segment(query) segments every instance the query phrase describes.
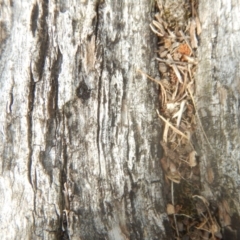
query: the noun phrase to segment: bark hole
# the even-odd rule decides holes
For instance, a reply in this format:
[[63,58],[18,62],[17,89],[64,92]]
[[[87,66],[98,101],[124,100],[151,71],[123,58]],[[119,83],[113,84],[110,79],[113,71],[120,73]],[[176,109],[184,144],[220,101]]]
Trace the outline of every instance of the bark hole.
[[91,91],[87,85],[84,80],[79,84],[79,85],[77,89],[76,88],[76,93],[77,97],[83,100],[84,101],[89,99],[91,95]]

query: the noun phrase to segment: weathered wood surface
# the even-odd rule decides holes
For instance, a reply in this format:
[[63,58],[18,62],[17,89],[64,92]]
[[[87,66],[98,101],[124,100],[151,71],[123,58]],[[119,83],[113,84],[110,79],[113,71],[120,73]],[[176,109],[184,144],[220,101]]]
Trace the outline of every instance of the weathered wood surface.
[[[62,233],[62,214],[65,207],[62,190],[64,182],[68,182],[73,188],[73,200],[70,204],[70,210],[68,234],[71,239],[164,239],[166,218],[162,190],[162,175],[159,163],[160,152],[159,143],[161,126],[154,112],[158,105],[157,89],[155,85],[135,72],[139,68],[153,76],[157,76],[157,70],[154,60],[154,52],[156,40],[149,28],[149,23],[152,19],[150,1],[146,0],[138,2],[126,1],[55,1],[1,0],[0,5],[0,91],[1,95],[0,110],[0,170],[0,226],[2,239],[60,239],[67,236]],[[203,28],[199,50],[199,61],[196,88],[197,104],[199,115],[209,141],[207,141],[201,129],[197,132],[197,141],[199,148],[204,197],[217,201],[226,200],[231,204],[232,228],[237,229],[240,209],[239,120],[239,27],[240,1],[200,0],[199,13]]]
[[240,96],[240,76],[239,72],[240,64],[240,26],[239,22],[240,2],[235,0],[230,1],[226,0],[219,0],[215,1],[207,0],[205,1],[200,1],[199,8],[200,19],[202,23],[202,29],[201,40],[199,50],[199,61],[196,86],[197,90],[197,105],[200,118],[208,139],[207,141],[201,128],[199,128],[198,137],[198,142],[200,149],[200,161],[201,165],[202,181],[204,189],[204,195],[210,200],[218,201],[226,200],[231,207],[230,211],[232,219],[231,223],[232,227],[239,230],[240,222],[239,218],[240,212],[240,116],[239,112]]
[[156,40],[149,27],[153,15],[149,0],[135,1],[90,1],[62,0],[56,1],[2,0],[0,11],[1,22],[0,103],[0,159],[1,174],[0,179],[0,226],[2,239],[67,239],[67,234],[62,232],[62,214],[65,207],[63,196],[64,183],[68,182],[73,191],[73,198],[70,207],[68,234],[71,239],[165,239],[165,229],[166,217],[162,191],[162,175],[159,162],[161,153],[159,142],[161,126],[155,110],[158,106],[158,90],[156,85],[135,72],[139,68],[155,77],[157,73],[154,51]]

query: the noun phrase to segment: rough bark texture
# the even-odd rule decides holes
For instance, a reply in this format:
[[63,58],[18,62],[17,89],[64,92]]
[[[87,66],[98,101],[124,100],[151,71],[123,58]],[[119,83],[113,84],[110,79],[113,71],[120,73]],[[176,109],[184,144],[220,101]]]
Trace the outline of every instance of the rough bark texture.
[[[240,64],[240,52],[239,48],[240,42],[240,28],[239,19],[240,5],[239,1],[219,0],[215,1],[207,0],[205,1],[200,1],[199,8],[200,18],[202,25],[201,44],[199,50],[199,61],[197,77],[197,104],[200,117],[202,124],[207,136],[208,141],[200,127],[197,136],[201,154],[200,158],[203,188],[205,197],[212,200],[217,204],[222,201],[227,201],[230,207],[231,223],[232,228],[239,231],[240,221],[240,140],[240,117],[239,113],[240,95],[240,74],[239,70]],[[224,239],[237,239],[228,237]],[[239,232],[238,238],[240,238]]]
[[[155,111],[158,105],[158,91],[156,85],[135,72],[139,68],[155,77],[157,72],[154,59],[156,39],[149,27],[152,17],[150,0],[143,0],[138,2],[125,0],[113,1],[39,0],[35,1],[1,0],[1,40],[0,85],[1,101],[0,106],[1,120],[0,167],[1,171],[0,182],[0,226],[2,239],[89,239],[165,239],[165,227],[167,223],[162,192],[162,174],[159,162],[161,152],[159,142],[161,126]],[[65,181],[72,188],[73,196],[70,206],[64,201],[63,192]],[[68,229],[63,219],[64,208],[69,208]]]
[[[156,41],[148,26],[152,18],[150,0],[126,1],[49,0],[28,1],[2,0],[0,4],[0,52],[1,56],[0,69],[0,91],[1,95],[0,110],[0,196],[0,225],[1,239],[171,239],[166,234],[167,224],[162,189],[163,183],[159,160],[161,153],[159,142],[161,127],[154,110],[158,107],[157,87],[135,72],[138,68],[156,77],[155,56],[154,52]],[[238,0],[200,1],[199,11],[203,29],[199,51],[199,63],[197,89],[197,104],[200,117],[209,141],[207,141],[201,128],[196,135],[199,148],[203,188],[205,197],[216,202],[226,200],[231,206],[232,228],[238,230],[240,207],[240,177],[239,96],[240,88],[239,79],[240,55],[239,51],[240,27],[238,18],[240,5]],[[63,191],[66,181],[74,194],[69,206],[64,200]],[[66,207],[70,210],[67,231],[63,216],[63,211]]]

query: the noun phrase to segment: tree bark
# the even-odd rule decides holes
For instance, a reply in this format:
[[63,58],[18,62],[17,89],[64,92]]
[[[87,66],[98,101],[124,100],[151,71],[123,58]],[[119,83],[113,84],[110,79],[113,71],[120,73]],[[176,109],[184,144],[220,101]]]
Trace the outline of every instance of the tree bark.
[[[151,2],[147,0],[137,2],[126,0],[111,1],[63,0],[53,1],[49,0],[27,1],[2,0],[0,6],[0,52],[1,56],[0,69],[0,91],[2,98],[0,105],[1,116],[0,121],[0,170],[0,216],[1,236],[5,239],[172,239],[166,214],[163,189],[164,184],[159,159],[162,153],[159,143],[161,136],[161,126],[155,111],[158,106],[158,90],[156,85],[137,73],[138,68],[154,77],[158,76],[155,60],[156,38],[148,26],[153,17]],[[195,142],[200,161],[203,196],[219,211],[221,204],[228,203],[231,229],[220,219],[221,226],[229,231],[223,231],[223,239],[235,239],[239,236],[240,216],[239,113],[239,26],[238,15],[240,6],[237,1],[205,0],[199,2],[199,13],[202,24],[201,44],[198,50],[199,59],[196,88],[197,106],[200,120]],[[174,1],[165,0],[166,8]],[[178,7],[172,14],[182,13]]]
[[143,0],[137,3],[133,1],[86,1],[64,0],[54,1],[49,0],[27,1],[1,0],[1,36],[0,89],[2,100],[0,104],[1,120],[1,163],[0,189],[1,201],[0,208],[1,236],[6,239],[167,239],[165,227],[169,229],[165,210],[162,189],[162,173],[159,161],[161,153],[159,142],[161,131],[161,126],[155,111],[158,105],[158,90],[156,85],[137,73],[137,68],[154,76],[158,76],[155,60],[156,38],[149,28],[153,15],[149,0]]
[[[231,219],[231,227],[235,232],[235,237],[225,236],[225,239],[240,239],[240,232],[239,228],[240,224],[240,174],[240,166],[239,162],[240,154],[240,135],[239,128],[240,124],[239,117],[239,99],[240,87],[239,76],[240,56],[239,52],[240,36],[239,30],[240,26],[238,16],[240,9],[239,1],[223,1],[219,0],[215,1],[206,0],[199,3],[199,12],[202,25],[201,44],[199,50],[199,62],[197,76],[197,106],[203,129],[199,127],[197,135],[197,141],[199,146],[203,191],[204,196],[213,202],[218,207],[224,202],[228,203],[230,209],[229,212]],[[221,227],[225,227],[224,221],[220,219]]]

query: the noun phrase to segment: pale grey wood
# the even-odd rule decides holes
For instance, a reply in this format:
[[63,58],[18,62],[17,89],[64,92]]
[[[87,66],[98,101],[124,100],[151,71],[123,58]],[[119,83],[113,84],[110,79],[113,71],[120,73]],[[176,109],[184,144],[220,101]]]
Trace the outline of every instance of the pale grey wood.
[[[197,134],[200,151],[200,160],[203,188],[203,194],[209,200],[213,200],[217,203],[223,199],[225,199],[231,207],[230,214],[232,218],[231,224],[240,227],[240,173],[240,117],[239,113],[240,93],[240,77],[239,73],[240,63],[240,24],[239,20],[240,2],[236,0],[218,0],[216,1],[206,0],[199,3],[199,12],[202,25],[202,31],[200,45],[198,54],[199,58],[196,86],[197,91],[196,95],[197,99],[197,106],[201,121],[209,142],[209,144],[205,137],[201,128]],[[214,179],[211,179],[211,171],[213,171]]]
[[[157,71],[155,59],[156,37],[151,32],[149,26],[153,16],[150,0],[137,1],[111,1],[61,0],[55,1],[1,0],[1,21],[4,26],[1,30],[0,92],[1,96],[0,109],[1,116],[0,121],[0,167],[1,171],[0,182],[0,226],[2,239],[98,239],[166,239],[165,228],[167,221],[162,190],[162,173],[159,162],[161,152],[159,144],[161,126],[155,110],[158,106],[158,87],[137,72],[137,68],[156,77]],[[63,189],[66,181],[73,192],[69,206],[64,202]],[[70,210],[67,231],[63,218],[63,211],[66,207]]]

